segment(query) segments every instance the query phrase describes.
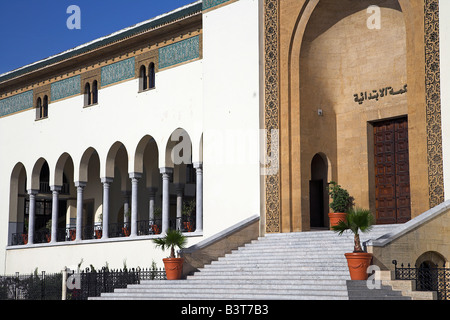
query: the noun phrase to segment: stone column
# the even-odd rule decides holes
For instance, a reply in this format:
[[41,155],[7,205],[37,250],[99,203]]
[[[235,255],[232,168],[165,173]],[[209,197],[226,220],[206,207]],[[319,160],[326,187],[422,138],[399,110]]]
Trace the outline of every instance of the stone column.
[[51,243],[56,243],[57,241],[57,230],[59,211],[59,194],[62,188],[62,186],[51,186],[52,196],[52,216],[51,237]]
[[153,222],[154,224],[154,219],[155,219],[154,215],[155,203],[155,199],[156,193],[158,189],[154,187],[150,187],[148,188],[149,196],[149,221]]
[[162,234],[165,234],[169,228],[169,218],[170,198],[170,192],[169,188],[170,182],[170,176],[173,172],[173,168],[167,167],[162,167],[164,168],[160,168],[160,172],[162,175]]
[[76,228],[76,241],[81,241],[82,239],[83,214],[83,197],[84,189],[86,185],[86,182],[75,182],[75,185],[77,189],[77,207]]
[[132,189],[131,194],[131,236],[137,236],[137,230],[138,208],[138,186],[139,180],[142,176],[142,173],[134,172],[133,173],[129,173],[129,177],[131,178]]
[[184,188],[184,184],[180,183],[176,183],[175,186],[177,200],[176,205],[176,228],[177,230],[181,230],[182,224],[182,210],[183,200]]
[[29,211],[28,240],[28,245],[34,244],[34,235],[35,225],[36,205],[36,196],[39,190],[35,190],[31,189],[29,191],[28,189],[29,201]]
[[197,162],[193,164],[195,169],[196,169],[196,228],[195,232],[202,232],[203,230],[203,173],[202,164],[201,162]]
[[124,224],[126,224],[130,221],[130,217],[128,215],[127,217],[127,212],[129,215],[130,211],[130,192],[128,191],[122,191],[124,202]]
[[109,237],[109,205],[110,201],[109,197],[110,193],[110,186],[113,180],[112,178],[105,177],[100,179],[103,185],[103,196],[102,227],[102,239],[108,239]]

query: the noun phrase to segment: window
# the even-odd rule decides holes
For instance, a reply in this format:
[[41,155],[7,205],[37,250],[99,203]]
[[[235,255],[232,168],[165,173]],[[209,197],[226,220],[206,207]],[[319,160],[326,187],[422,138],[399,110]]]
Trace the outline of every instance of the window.
[[42,118],[41,116],[42,104],[42,100],[40,97],[37,99],[36,108],[36,118],[37,120]]
[[153,62],[151,62],[149,68],[149,88],[155,88],[155,66]]
[[48,117],[48,97],[49,96],[45,95],[43,100],[40,96],[37,100],[36,105],[36,120],[38,120],[43,119]]
[[93,104],[97,104],[98,102],[98,89],[97,80],[95,80],[93,81],[92,92],[92,102]]
[[48,116],[48,97],[49,96],[45,95],[43,101],[42,114],[42,118],[47,118]]
[[91,93],[90,84],[88,83],[86,83],[84,93],[84,105],[87,106],[91,105]]
[[141,66],[140,70],[139,85],[140,86],[139,89],[141,91],[147,90],[147,79],[146,70],[145,66]]
[[98,103],[98,83],[95,79],[92,83],[92,88],[90,83],[88,81],[85,85],[84,94],[84,106],[90,106]]
[[146,91],[146,90],[155,88],[155,65],[152,61],[152,63],[150,63],[148,69],[148,74],[146,66],[142,65],[140,68],[139,73],[139,91]]

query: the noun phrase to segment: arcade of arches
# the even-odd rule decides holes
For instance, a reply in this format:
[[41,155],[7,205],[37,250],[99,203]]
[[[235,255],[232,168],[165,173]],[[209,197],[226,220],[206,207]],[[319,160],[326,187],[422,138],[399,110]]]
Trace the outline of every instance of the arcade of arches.
[[[440,203],[443,197],[441,155],[430,155],[430,150],[438,149],[442,142],[436,138],[430,145],[430,130],[440,130],[440,122],[435,122],[441,109],[435,108],[436,117],[426,118],[432,103],[428,100],[426,87],[427,65],[425,49],[428,29],[425,11],[431,9],[421,1],[388,0],[380,1],[364,0],[355,2],[350,0],[265,0],[266,97],[265,129],[279,129],[280,139],[279,155],[280,171],[276,177],[266,178],[266,214],[265,218],[266,232],[287,232],[308,230],[312,227],[329,227],[327,181],[336,181],[354,197],[357,206],[371,209],[376,214],[377,224],[405,222]],[[378,27],[369,24],[375,12],[379,16]],[[374,4],[379,11],[368,10]]]
[[193,150],[201,150],[201,146],[194,148],[187,132],[182,129],[176,129],[168,141],[164,153],[165,161],[163,166],[159,167],[160,161],[158,146],[153,137],[147,135],[141,139],[133,155],[134,163],[133,172],[129,172],[130,152],[123,143],[117,142],[112,145],[102,163],[101,156],[94,148],[87,148],[81,157],[80,163],[74,163],[73,156],[65,153],[56,159],[37,159],[30,173],[21,162],[12,170],[11,183],[9,230],[9,245],[30,245],[38,243],[74,241],[161,234],[170,228],[188,232],[202,232],[202,185],[203,175],[201,162],[192,163],[192,159],[202,159],[201,154],[197,157],[192,156]]

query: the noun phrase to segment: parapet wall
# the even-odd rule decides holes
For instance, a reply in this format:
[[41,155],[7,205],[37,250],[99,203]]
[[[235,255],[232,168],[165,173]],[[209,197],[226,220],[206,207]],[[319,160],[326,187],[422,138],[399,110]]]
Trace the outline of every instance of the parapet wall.
[[373,263],[378,266],[383,270],[394,270],[393,260],[397,260],[400,263],[411,263],[411,265],[422,262],[423,258],[427,256],[429,260],[434,259],[430,257],[440,257],[439,261],[444,261],[447,267],[450,256],[450,201],[447,201],[427,211],[406,223],[394,232],[387,234],[380,238],[367,243],[368,252],[373,253],[374,257]]

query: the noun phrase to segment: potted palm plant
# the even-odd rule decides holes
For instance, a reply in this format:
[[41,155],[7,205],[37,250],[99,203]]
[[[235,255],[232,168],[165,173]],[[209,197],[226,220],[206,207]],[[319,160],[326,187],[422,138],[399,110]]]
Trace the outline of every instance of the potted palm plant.
[[187,242],[186,238],[179,230],[175,230],[169,229],[164,237],[160,238],[152,239],[155,245],[163,250],[170,249],[170,257],[163,259],[163,262],[165,267],[167,280],[176,280],[181,278],[184,258],[176,257],[175,254],[175,248],[183,249]]
[[353,197],[350,196],[348,191],[333,181],[330,181],[328,188],[328,192],[331,198],[331,202],[329,205],[333,212],[328,213],[330,220],[330,228],[331,228],[339,223],[339,221],[345,221],[348,212],[353,205]]
[[367,271],[372,259],[372,254],[366,252],[362,249],[359,232],[366,232],[371,231],[374,220],[374,218],[370,210],[357,208],[351,208],[348,212],[347,217],[345,221],[341,220],[337,225],[332,227],[333,231],[334,231],[341,235],[348,230],[354,234],[354,249],[352,253],[344,253],[347,259],[350,275],[352,280],[367,280],[368,276]]

